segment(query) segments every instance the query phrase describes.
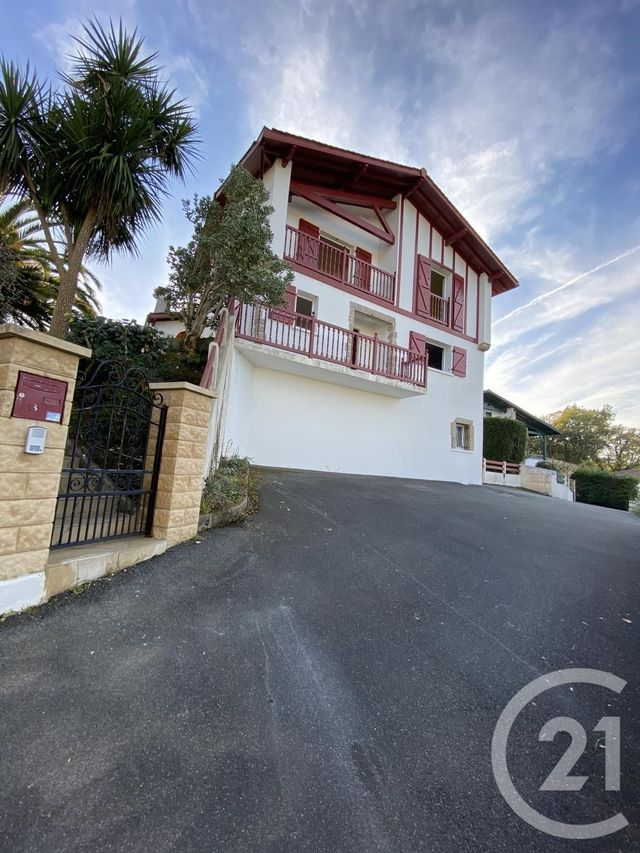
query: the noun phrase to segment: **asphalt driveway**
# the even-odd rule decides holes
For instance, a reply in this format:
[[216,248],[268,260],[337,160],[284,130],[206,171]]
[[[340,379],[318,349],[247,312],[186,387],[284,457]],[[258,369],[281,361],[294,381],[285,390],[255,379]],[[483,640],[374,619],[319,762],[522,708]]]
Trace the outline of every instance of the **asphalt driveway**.
[[[0,625],[0,849],[10,851],[391,851],[611,851],[640,849],[640,518],[600,508],[568,504],[524,492],[440,483],[287,472],[263,474],[262,509],[246,525],[212,532],[147,563]],[[515,815],[499,792],[491,772],[491,742],[496,722],[507,702],[534,677],[574,666],[602,670],[629,682],[620,694],[592,685],[557,686],[531,701],[513,725],[507,755],[513,784],[536,810],[563,823],[594,823],[622,811],[631,825],[605,838],[571,842],[544,834]],[[587,732],[587,744],[571,773],[588,777],[579,793],[537,790],[571,741],[565,732],[549,743],[537,740],[542,724],[556,716],[575,717]],[[616,744],[593,730],[603,716],[621,718],[621,791],[615,790],[615,767],[605,787],[605,755],[614,765]]]

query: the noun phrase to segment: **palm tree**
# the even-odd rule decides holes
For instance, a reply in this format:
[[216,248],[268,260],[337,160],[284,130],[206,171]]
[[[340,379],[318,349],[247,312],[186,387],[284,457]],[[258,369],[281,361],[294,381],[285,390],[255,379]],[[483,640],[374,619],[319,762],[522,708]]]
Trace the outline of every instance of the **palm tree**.
[[85,256],[108,260],[114,249],[135,252],[140,234],[158,219],[170,176],[183,177],[194,153],[195,127],[190,111],[160,80],[155,55],[143,55],[143,39],[111,25],[106,31],[95,20],[84,25],[84,37],[76,40],[78,48],[70,73],[61,76],[63,88],[54,91],[41,83],[28,67],[23,70],[3,59],[0,63],[0,191],[28,200],[37,214],[58,279],[58,288],[50,330],[53,335],[65,337]]
[[[0,250],[2,261],[0,268],[0,321],[12,321],[36,329],[44,330],[48,328],[59,287],[59,280],[37,216],[26,199],[10,202],[4,199],[5,205],[0,207]],[[97,292],[101,289],[101,284],[94,274],[82,267],[75,303],[75,311],[90,316],[95,316],[99,307]]]

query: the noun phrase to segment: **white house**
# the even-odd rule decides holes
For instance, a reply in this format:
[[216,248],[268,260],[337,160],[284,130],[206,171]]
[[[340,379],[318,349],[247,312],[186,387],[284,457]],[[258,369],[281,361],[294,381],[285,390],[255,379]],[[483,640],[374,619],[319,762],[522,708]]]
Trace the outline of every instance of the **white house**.
[[[202,382],[220,394],[211,435],[211,452],[248,456],[258,465],[481,483],[484,355],[491,345],[491,297],[517,286],[517,280],[423,170],[373,158],[265,127],[240,163],[267,185],[274,210],[271,218],[274,251],[289,261],[296,274],[284,309],[258,305],[237,306],[221,323]],[[170,334],[176,333],[159,306],[149,319]]]

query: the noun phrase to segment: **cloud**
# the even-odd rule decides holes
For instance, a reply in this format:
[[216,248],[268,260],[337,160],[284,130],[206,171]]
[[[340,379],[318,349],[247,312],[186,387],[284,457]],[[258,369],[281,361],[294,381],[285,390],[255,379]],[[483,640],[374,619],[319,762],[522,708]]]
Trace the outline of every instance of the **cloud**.
[[494,322],[494,327],[500,323],[502,323],[548,300],[553,296],[562,291],[577,284],[583,280],[591,277],[609,267],[636,254],[640,249],[640,244],[626,250],[620,254],[608,260],[602,262],[590,270],[580,273],[562,284],[535,297],[523,305],[521,305],[504,315]]
[[535,341],[505,350],[491,365],[486,374],[486,386],[498,391],[502,390],[528,410],[541,415],[560,409],[573,402],[590,407],[599,407],[605,404],[612,404],[621,423],[640,427],[640,383],[637,366],[640,362],[640,337],[637,333],[637,318],[640,314],[640,297],[624,305],[611,305],[588,330],[587,334],[574,337],[570,336],[556,347],[547,345],[542,347]]
[[[379,6],[360,2],[292,5],[276,0],[263,6],[248,4],[233,22],[223,12],[212,12],[196,0],[189,0],[189,7],[200,24],[210,29],[234,27],[241,37],[226,51],[247,100],[247,121],[255,134],[262,123],[391,159],[425,166],[480,232],[493,240],[521,225],[537,220],[554,196],[560,204],[569,179],[575,182],[574,168],[621,144],[625,130],[614,118],[630,83],[615,62],[606,24],[606,9],[560,7],[542,16],[529,16],[513,4],[431,3],[428,8],[394,0]],[[536,201],[544,192],[545,204]]]
[[505,316],[503,325],[498,322],[492,348],[488,356],[485,385],[520,403],[524,408],[542,415],[573,402],[588,406],[614,405],[621,422],[640,427],[640,336],[637,331],[640,314],[640,276],[636,255],[632,249],[601,263],[593,270],[575,277],[574,281],[557,287],[524,305],[520,311]]

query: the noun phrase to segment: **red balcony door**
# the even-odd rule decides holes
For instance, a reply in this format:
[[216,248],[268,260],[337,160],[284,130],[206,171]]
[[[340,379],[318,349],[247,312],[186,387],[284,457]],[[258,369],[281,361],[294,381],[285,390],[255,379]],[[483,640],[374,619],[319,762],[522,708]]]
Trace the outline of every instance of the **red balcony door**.
[[296,261],[306,267],[313,269],[317,269],[319,264],[319,256],[320,242],[319,244],[320,231],[318,227],[303,219],[299,219],[299,228],[298,241],[296,253]]
[[356,287],[367,291],[371,290],[371,270],[372,254],[363,249],[357,247],[355,251],[355,272],[354,283]]

